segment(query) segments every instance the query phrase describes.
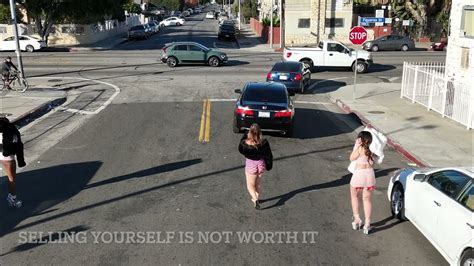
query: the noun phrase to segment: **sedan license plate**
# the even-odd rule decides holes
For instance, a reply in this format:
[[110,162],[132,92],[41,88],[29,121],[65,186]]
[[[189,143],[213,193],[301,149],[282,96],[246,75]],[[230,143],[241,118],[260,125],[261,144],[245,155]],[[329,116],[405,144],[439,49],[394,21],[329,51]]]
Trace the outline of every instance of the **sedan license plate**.
[[288,76],[286,75],[281,75],[279,76],[280,80],[288,80]]
[[270,118],[270,112],[259,112],[258,115],[258,117],[265,118]]

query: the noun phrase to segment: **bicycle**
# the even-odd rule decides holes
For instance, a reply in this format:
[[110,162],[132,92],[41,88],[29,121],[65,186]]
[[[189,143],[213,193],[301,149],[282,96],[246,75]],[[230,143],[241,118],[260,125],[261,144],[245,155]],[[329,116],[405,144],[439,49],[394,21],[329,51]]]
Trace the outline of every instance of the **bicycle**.
[[10,74],[8,78],[8,86],[5,79],[3,79],[3,85],[2,90],[8,89],[17,91],[18,92],[25,92],[28,88],[29,87],[28,83],[26,79],[19,76],[20,71],[15,71],[11,73]]

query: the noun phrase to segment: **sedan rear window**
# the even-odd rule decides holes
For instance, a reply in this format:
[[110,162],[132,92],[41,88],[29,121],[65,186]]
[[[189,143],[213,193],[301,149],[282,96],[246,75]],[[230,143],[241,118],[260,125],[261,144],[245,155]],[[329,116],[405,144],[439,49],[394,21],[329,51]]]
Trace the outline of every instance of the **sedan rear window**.
[[298,72],[301,70],[302,66],[301,64],[291,63],[277,63],[273,66],[272,71],[273,73],[273,71],[278,72]]
[[143,30],[144,27],[141,25],[137,26],[135,26],[130,29],[132,30]]
[[242,100],[244,102],[261,102],[282,103],[287,103],[287,94],[286,96],[285,90],[281,90],[269,89],[265,87],[260,87],[256,88],[247,88],[244,93]]

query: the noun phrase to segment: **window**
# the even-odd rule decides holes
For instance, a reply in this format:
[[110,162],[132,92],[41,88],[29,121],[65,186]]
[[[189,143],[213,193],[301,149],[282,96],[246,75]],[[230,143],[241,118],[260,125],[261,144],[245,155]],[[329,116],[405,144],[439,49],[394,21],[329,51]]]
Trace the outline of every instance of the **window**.
[[26,37],[22,36],[20,36],[19,39],[21,41],[29,41],[30,39]]
[[331,52],[335,52],[344,53],[346,49],[341,45],[337,43],[328,43],[328,46],[327,51]]
[[462,23],[461,28],[462,28],[463,36],[471,38],[474,38],[474,6],[465,6],[463,9],[462,19]]
[[14,37],[12,36],[10,37],[9,37],[3,40],[6,41],[13,41],[14,39]]
[[342,18],[326,18],[326,19],[325,23],[326,27],[333,28],[339,28],[344,27],[344,19]]
[[242,99],[244,105],[248,105],[249,104],[245,102],[261,102],[282,103],[287,103],[287,96],[286,91],[282,90],[271,90],[273,89],[268,90],[265,86],[261,86],[259,87],[247,87],[244,92]]
[[428,179],[428,183],[445,194],[452,198],[454,198],[466,184],[471,178],[459,172],[451,170],[447,170],[432,174]]
[[279,63],[276,63],[273,67],[271,71],[280,72],[297,72],[301,71],[302,67],[302,63],[296,62],[283,62]]
[[202,49],[197,46],[193,45],[190,45],[189,48],[190,51],[202,51]]
[[172,50],[177,51],[187,51],[188,47],[187,49],[187,45],[178,45]]
[[459,201],[461,204],[462,205],[472,211],[474,211],[474,185],[470,184],[472,185],[467,189],[464,192],[461,196]]
[[306,19],[298,19],[298,28],[310,28],[310,19],[308,18],[304,18]]

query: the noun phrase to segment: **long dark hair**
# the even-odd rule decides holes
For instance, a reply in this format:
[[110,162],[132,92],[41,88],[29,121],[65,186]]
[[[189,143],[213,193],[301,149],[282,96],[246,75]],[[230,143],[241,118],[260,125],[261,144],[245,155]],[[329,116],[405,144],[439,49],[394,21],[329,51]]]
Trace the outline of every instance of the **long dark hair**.
[[370,162],[374,163],[373,154],[370,150],[370,145],[372,142],[372,135],[370,132],[366,131],[362,131],[358,134],[357,138],[361,140],[360,142],[360,146],[364,149],[364,152]]
[[247,137],[248,142],[250,142],[253,146],[257,146],[261,144],[262,142],[262,134],[260,126],[257,124],[255,123],[250,126],[249,131]]
[[3,132],[6,127],[7,127],[10,122],[9,121],[6,117],[0,117],[0,132]]

